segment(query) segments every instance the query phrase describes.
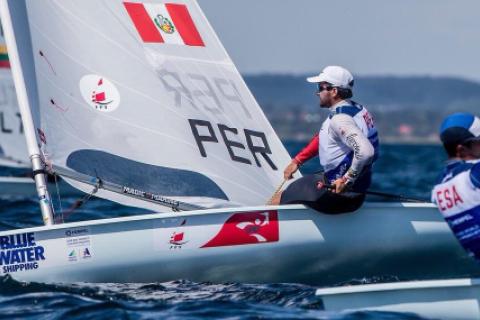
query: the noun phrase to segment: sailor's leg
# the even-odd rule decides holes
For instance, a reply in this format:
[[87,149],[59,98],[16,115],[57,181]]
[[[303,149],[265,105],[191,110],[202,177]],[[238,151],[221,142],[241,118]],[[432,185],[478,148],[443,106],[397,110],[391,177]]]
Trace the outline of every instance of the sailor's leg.
[[329,191],[325,188],[317,188],[318,182],[323,182],[323,175],[319,174],[307,175],[297,180],[287,187],[287,189],[283,191],[280,197],[280,204],[303,204],[321,212],[331,214],[351,212],[357,210],[363,203],[365,198],[365,194],[354,193],[336,194]]
[[365,198],[365,194],[359,193],[348,193],[350,192],[339,194],[333,193],[329,191],[326,191],[322,198],[318,199],[315,203],[311,204],[310,206],[318,211],[330,214],[346,213],[355,211],[361,207],[364,202]]
[[282,192],[281,197],[280,204],[295,203],[301,203],[297,201],[315,201],[322,196],[325,191],[324,189],[317,189],[318,182],[323,182],[323,174],[314,174],[312,175],[306,175],[298,179],[293,182]]

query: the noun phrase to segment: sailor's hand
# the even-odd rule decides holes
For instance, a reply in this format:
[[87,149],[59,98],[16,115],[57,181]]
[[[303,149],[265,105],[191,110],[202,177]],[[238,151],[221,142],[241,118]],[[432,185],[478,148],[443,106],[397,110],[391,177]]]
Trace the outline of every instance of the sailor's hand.
[[343,192],[347,190],[349,188],[351,184],[345,177],[341,177],[333,182],[332,187],[333,187],[331,191],[338,194]]
[[288,180],[293,178],[293,174],[298,170],[299,166],[295,161],[291,161],[291,163],[285,168],[284,173],[284,179]]

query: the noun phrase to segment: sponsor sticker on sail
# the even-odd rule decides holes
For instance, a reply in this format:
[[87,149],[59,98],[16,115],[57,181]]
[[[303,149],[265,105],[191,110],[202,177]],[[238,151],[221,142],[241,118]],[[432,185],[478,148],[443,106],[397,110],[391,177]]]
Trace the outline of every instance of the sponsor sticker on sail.
[[162,43],[192,46],[199,46],[204,47],[205,45],[201,36],[188,10],[187,6],[183,4],[169,3],[160,4],[156,3],[140,3],[124,2],[124,5],[133,23],[143,42],[150,43]]
[[114,84],[106,78],[98,75],[87,75],[81,78],[79,86],[82,96],[88,104],[96,110],[103,112],[111,112],[118,108],[120,101],[120,95],[118,91]]

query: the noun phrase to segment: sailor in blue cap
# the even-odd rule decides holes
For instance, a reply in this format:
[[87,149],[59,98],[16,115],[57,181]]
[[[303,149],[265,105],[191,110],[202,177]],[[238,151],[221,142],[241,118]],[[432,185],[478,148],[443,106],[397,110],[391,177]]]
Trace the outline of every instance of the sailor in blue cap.
[[432,190],[432,199],[442,214],[457,238],[465,249],[473,256],[480,260],[480,118],[468,113],[456,113],[447,117],[443,122],[440,129],[440,137],[448,156],[448,161],[439,180]]

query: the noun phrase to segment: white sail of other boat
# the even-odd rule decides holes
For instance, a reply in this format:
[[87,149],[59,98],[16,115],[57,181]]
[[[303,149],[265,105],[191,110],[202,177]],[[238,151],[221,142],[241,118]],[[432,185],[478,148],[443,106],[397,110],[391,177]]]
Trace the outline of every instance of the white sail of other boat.
[[[25,134],[20,113],[13,80],[7,48],[3,34],[3,29],[0,29],[1,33],[0,38],[0,166],[2,170],[0,177],[0,197],[36,197],[35,183],[31,176],[32,165],[28,155]],[[59,192],[63,195],[79,195],[83,192],[73,188],[59,179],[55,179],[55,183],[49,183],[50,189]]]
[[2,32],[0,39],[0,166],[27,168],[30,166],[24,133],[14,87],[6,45]]
[[60,1],[11,1],[15,14],[28,17],[28,26],[20,19],[13,19],[15,32],[22,35],[23,41],[17,41],[25,82],[37,132],[37,138],[46,161],[71,184],[86,192],[91,192],[95,185],[102,187],[95,195],[130,205],[159,210],[158,203],[169,206],[171,200],[189,203],[199,207],[257,205],[264,204],[282,179],[281,169],[289,162],[289,156],[195,1],[133,1],[64,0]]

